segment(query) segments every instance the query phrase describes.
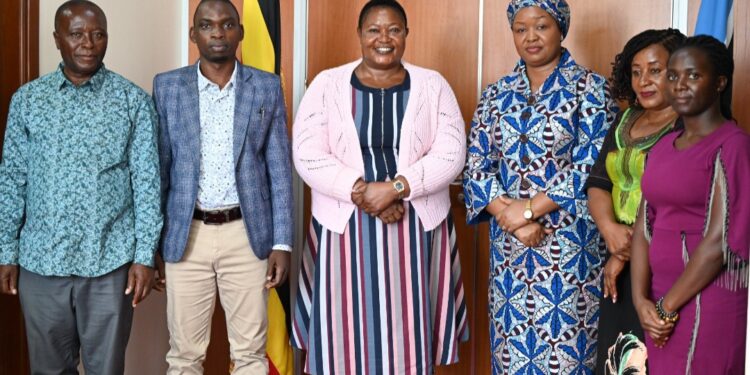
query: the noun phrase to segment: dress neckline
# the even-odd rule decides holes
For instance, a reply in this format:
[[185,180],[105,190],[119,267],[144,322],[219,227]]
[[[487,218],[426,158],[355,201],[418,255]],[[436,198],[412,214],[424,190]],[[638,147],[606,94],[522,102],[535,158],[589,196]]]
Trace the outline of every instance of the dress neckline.
[[631,108],[627,108],[623,114],[621,121],[622,125],[618,127],[616,135],[619,148],[631,147],[636,148],[643,147],[648,148],[664,135],[674,128],[677,123],[679,117],[665,124],[658,130],[652,133],[639,137],[631,137],[631,131],[637,121],[646,111],[642,109]]
[[671,140],[670,145],[673,150],[680,153],[689,151],[695,149],[697,149],[715,139],[724,133],[732,130],[733,125],[737,125],[732,119],[726,121],[710,133],[695,143],[683,149],[678,148],[675,143],[680,136],[684,134],[685,129],[675,133],[675,137]]
[[386,88],[377,88],[365,85],[360,80],[353,71],[350,83],[353,87],[359,90],[369,92],[383,92],[390,93],[392,92],[410,90],[410,76],[408,70],[407,70],[403,81],[393,86]]

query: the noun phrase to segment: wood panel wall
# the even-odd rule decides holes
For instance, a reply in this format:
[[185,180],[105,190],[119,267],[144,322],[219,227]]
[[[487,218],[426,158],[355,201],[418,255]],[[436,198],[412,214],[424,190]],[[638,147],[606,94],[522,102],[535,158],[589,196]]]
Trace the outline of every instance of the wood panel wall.
[[[733,53],[735,65],[733,88],[733,115],[741,127],[750,133],[750,107],[746,103],[746,98],[750,97],[750,3],[746,0],[734,0],[734,38]],[[693,35],[701,2],[701,0],[689,0],[688,22],[689,30],[689,34]]]
[[[38,47],[39,33],[38,25],[39,5],[38,0],[1,0],[0,5],[0,62],[0,147],[1,147],[11,96],[20,86],[38,76]],[[0,295],[0,375],[9,375],[24,374],[29,372],[26,337],[18,296]]]
[[3,0],[0,4],[0,24],[2,28],[0,35],[0,86],[0,146],[1,148],[10,100],[14,92],[24,83],[36,78],[38,74],[39,47],[38,46],[39,30],[38,26],[39,0]]
[[[476,105],[477,83],[479,9],[476,1],[465,2],[458,6],[454,1],[446,0],[405,0],[401,2],[407,13],[409,32],[407,39],[404,60],[414,64],[439,71],[451,84],[465,120],[470,119]],[[317,0],[310,4],[308,19],[308,85],[319,72],[360,58],[361,54],[357,32],[358,15],[366,1]],[[473,242],[475,229],[464,224],[465,212],[460,186],[455,186],[450,190],[458,238],[461,243],[460,260],[463,268],[466,297],[470,302],[468,311],[471,335],[486,331],[486,309],[475,309],[476,301],[486,301],[486,288],[480,289],[487,283],[477,277],[481,272],[477,267],[477,253],[473,250],[476,246]],[[475,359],[481,358],[476,353],[487,349],[477,348],[472,341],[459,347],[459,357],[463,359],[456,365],[439,368],[437,374],[472,374],[477,365]]]
[[[291,135],[292,114],[293,72],[294,4],[294,0],[280,0],[281,24],[281,56],[282,82],[287,111],[287,123],[288,129]],[[225,315],[221,305],[217,303],[212,321],[211,338],[204,364],[205,374],[210,375],[226,375],[230,366],[229,347],[227,336]],[[189,41],[188,60],[191,64],[198,60],[199,53],[194,43]],[[189,26],[192,26],[192,19],[200,0],[189,0]],[[242,16],[243,0],[231,0]],[[241,60],[241,46],[237,52],[237,58]]]
[[[411,63],[440,71],[450,83],[456,95],[465,119],[469,119],[474,109],[476,96],[478,22],[479,16],[478,1],[469,1],[456,6],[454,1],[439,0],[426,2],[417,0],[404,0],[400,2],[406,10],[410,32],[407,38],[404,60]],[[321,70],[341,65],[361,57],[356,27],[360,10],[367,1],[363,0],[346,1],[346,5],[342,5],[342,0],[320,0],[310,4],[308,19],[308,85]],[[429,14],[429,17],[420,16]]]
[[[448,79],[457,95],[464,117],[468,122],[476,102],[478,50],[478,0],[457,3],[446,0],[423,1],[417,0],[402,0],[410,19],[410,29],[405,60],[438,70]],[[570,2],[573,16],[570,36],[562,45],[568,47],[579,62],[607,76],[612,58],[630,36],[644,29],[670,26],[670,1],[631,0],[626,6],[616,0],[577,0]],[[487,353],[488,327],[486,312],[488,245],[486,225],[474,229],[461,225],[463,214],[458,190],[453,189],[452,196],[460,241],[466,250],[461,253],[470,317],[472,341],[461,348],[461,364],[440,369],[441,374],[489,374],[489,356],[480,353]],[[38,76],[38,0],[2,0],[0,4],[0,46],[0,125],[1,141],[10,97],[20,84]],[[356,29],[357,15],[365,0],[314,0],[309,7],[308,82],[322,69],[339,65],[359,57]],[[484,38],[481,79],[483,87],[510,71],[518,58],[512,43],[505,13],[506,1],[485,1]],[[744,99],[750,95],[750,2],[735,0],[735,56],[734,115],[746,129],[750,129],[750,106],[744,105]],[[25,341],[17,298],[0,295],[0,357],[0,375],[27,373]],[[282,66],[286,99],[291,119],[293,20],[293,0],[281,0],[282,24]],[[205,373],[224,374],[228,361],[228,346],[222,346],[223,312],[214,323],[214,338]],[[700,0],[691,0],[689,4],[689,32],[693,30]],[[190,62],[196,61],[197,53],[193,47],[190,53]],[[199,0],[190,0],[191,16]],[[242,0],[233,0],[240,9]]]
[[[287,122],[289,131],[291,131],[292,117],[293,62],[294,14],[294,0],[280,0],[281,26],[281,56],[282,82],[285,100],[287,107]],[[199,57],[199,53],[194,43],[189,42],[188,53],[188,62],[192,64],[197,61]],[[189,0],[189,26],[192,26],[192,18],[198,5],[201,0]],[[242,16],[243,9],[243,0],[231,0]],[[237,58],[241,60],[241,45],[237,52]]]
[[[417,1],[401,0],[408,14],[410,31],[404,60],[440,71],[450,82],[456,94],[466,121],[470,121],[479,88],[477,84],[478,39],[470,33],[478,31],[478,1],[464,2],[459,6],[453,2],[441,1],[426,3]],[[625,8],[618,0],[579,0],[571,3],[572,20],[570,33],[563,45],[569,49],[578,62],[606,76],[610,75],[612,61],[627,40],[633,35],[648,28],[665,28],[671,25],[671,2],[654,2],[650,0],[632,0]],[[489,244],[487,225],[470,228],[463,226],[461,218],[465,215],[457,190],[452,190],[453,212],[459,225],[459,244],[469,309],[472,340],[461,348],[461,361],[458,365],[441,368],[437,372],[444,374],[487,374],[490,368],[487,305]],[[366,1],[320,0],[310,7],[308,25],[308,83],[321,70],[339,65],[358,58],[360,54],[355,30],[359,10]],[[483,87],[510,72],[518,60],[506,15],[507,2],[487,1],[484,8],[481,83]],[[696,4],[691,4],[690,13],[694,23]]]
[[[651,0],[631,0],[625,8],[619,0],[578,0],[569,2],[571,9],[571,25],[568,35],[563,44],[571,53],[577,62],[607,77],[610,75],[612,61],[625,43],[632,35],[649,28],[663,28],[671,25],[671,1],[655,2]],[[513,41],[512,34],[507,16],[507,1],[485,1],[482,55],[482,89],[512,71],[519,59]],[[478,357],[470,360],[477,365],[471,374],[490,374],[489,336],[489,318],[486,314],[488,286],[489,233],[486,223],[478,227],[476,246],[477,262],[475,279],[479,282],[474,286],[484,299],[477,300],[475,308],[486,313],[475,318],[478,327],[471,332],[479,342],[471,342],[483,351],[476,351]],[[622,9],[622,12],[612,12],[612,9]],[[642,10],[636,13],[627,10]],[[648,12],[641,11],[648,8]]]
[[[308,8],[308,34],[307,86],[308,86],[320,71],[352,61],[360,57],[360,51],[356,33],[358,12],[366,2],[365,0],[349,0],[344,5],[341,1],[325,0],[312,0],[316,3]],[[411,40],[407,38],[406,47],[408,52],[411,48]]]
[[698,14],[701,2],[701,0],[688,0],[688,35],[693,35]]
[[[478,3],[472,2],[460,7],[450,6],[452,2],[443,0],[430,2],[405,0],[401,2],[407,12],[409,32],[404,59],[414,64],[440,71],[452,85],[465,119],[469,119],[475,106],[477,73]],[[322,70],[340,65],[356,59],[361,56],[356,30],[359,11],[366,1],[357,1],[346,6],[337,1],[318,1],[309,11],[308,32],[308,83]],[[465,274],[464,279],[467,300],[485,299],[486,294],[475,289],[476,263],[476,253],[469,250],[475,247],[471,242],[474,238],[474,229],[465,226],[462,220],[456,219],[459,241],[467,241],[464,251],[459,254]],[[465,374],[474,373],[475,363],[473,359],[480,358],[473,353],[477,348],[468,343],[460,347],[459,357],[463,359],[459,364],[438,369],[438,374]],[[474,316],[485,316],[484,309],[477,312],[471,303],[468,311],[471,334],[484,327]],[[460,187],[453,187],[450,197],[455,201],[453,213],[456,218],[466,217],[459,196]],[[429,18],[416,15],[431,14]]]
[[[628,39],[639,32],[649,28],[665,28],[671,25],[671,1],[631,0],[625,5],[619,0],[578,0],[569,2],[571,10],[571,24],[569,33],[562,46],[567,48],[577,62],[609,78],[614,56],[619,53]],[[484,33],[483,84],[486,85],[509,73],[515,65],[518,59],[506,13],[507,1],[489,1],[485,3]]]
[[745,130],[750,132],[750,107],[747,103],[748,98],[750,98],[750,2],[746,0],[734,0],[735,9],[734,54],[735,64],[733,88],[733,114],[739,123]]
[[[455,2],[441,1],[426,3],[417,1],[401,0],[409,18],[410,32],[404,60],[438,70],[447,78],[456,94],[467,124],[475,107],[478,91],[477,74],[481,74],[481,88],[510,72],[518,60],[506,15],[507,1],[486,1],[484,7],[482,57],[482,68],[480,73],[475,64],[479,62],[478,38],[470,34],[478,31],[478,1],[464,2],[459,6]],[[577,0],[570,2],[572,15],[570,34],[563,45],[569,49],[578,62],[605,76],[610,76],[612,60],[631,36],[647,28],[666,28],[671,26],[671,1],[633,0],[625,6],[619,0]],[[471,341],[461,348],[460,364],[437,369],[440,374],[488,374],[490,370],[487,305],[489,244],[487,225],[470,228],[463,225],[464,210],[457,190],[452,190],[453,211],[458,225],[459,243],[470,317]],[[308,83],[321,70],[342,64],[360,57],[356,34],[356,23],[359,10],[366,1],[318,0],[309,10],[308,31]],[[693,0],[689,8],[689,24],[693,26],[699,3]]]
[[[671,26],[671,1],[632,0],[623,8],[619,0],[580,0],[570,2],[572,17],[570,34],[563,44],[578,62],[608,77],[611,72],[611,64],[616,53],[620,51],[628,39],[639,32],[648,28],[665,28]],[[484,33],[484,49],[482,82],[483,86],[493,82],[513,68],[518,58],[514,48],[506,13],[507,2],[485,2]],[[741,98],[750,97],[750,21],[750,1],[735,1],[735,13],[734,52],[735,66],[733,94],[733,114],[743,128],[750,131],[750,109]],[[693,35],[701,0],[690,0],[688,4],[688,34]],[[621,9],[613,13],[611,9]]]

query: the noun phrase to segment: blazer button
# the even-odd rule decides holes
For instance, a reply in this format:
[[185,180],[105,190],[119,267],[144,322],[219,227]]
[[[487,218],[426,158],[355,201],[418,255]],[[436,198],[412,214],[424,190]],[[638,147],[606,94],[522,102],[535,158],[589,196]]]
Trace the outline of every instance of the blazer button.
[[519,136],[519,140],[523,143],[527,143],[528,141],[528,136],[526,134],[522,134]]
[[527,100],[528,104],[530,105],[534,105],[536,101],[536,99],[534,95],[530,95]]
[[530,164],[531,159],[527,156],[524,156],[521,160],[523,163],[527,165]]

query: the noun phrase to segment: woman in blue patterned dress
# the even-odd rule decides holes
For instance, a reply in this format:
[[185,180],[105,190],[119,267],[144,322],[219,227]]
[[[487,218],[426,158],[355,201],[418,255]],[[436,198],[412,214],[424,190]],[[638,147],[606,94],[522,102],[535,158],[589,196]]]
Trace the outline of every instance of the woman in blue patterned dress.
[[598,308],[601,292],[598,280],[605,248],[588,211],[584,187],[588,174],[617,111],[604,78],[577,64],[560,43],[568,31],[570,12],[565,0],[511,0],[508,12],[516,49],[521,58],[513,72],[488,87],[483,93],[472,122],[464,184],[469,223],[490,218],[491,256],[489,304],[493,374],[591,374],[595,363]]

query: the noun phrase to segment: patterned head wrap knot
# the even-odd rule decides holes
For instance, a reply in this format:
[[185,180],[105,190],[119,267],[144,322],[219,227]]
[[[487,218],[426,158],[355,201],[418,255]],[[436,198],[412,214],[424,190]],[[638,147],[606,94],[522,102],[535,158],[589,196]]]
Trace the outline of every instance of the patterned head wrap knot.
[[536,6],[546,11],[556,20],[563,37],[564,39],[567,35],[570,24],[570,8],[565,0],[511,0],[507,9],[507,14],[509,22],[512,25],[517,14],[521,9],[532,6]]

